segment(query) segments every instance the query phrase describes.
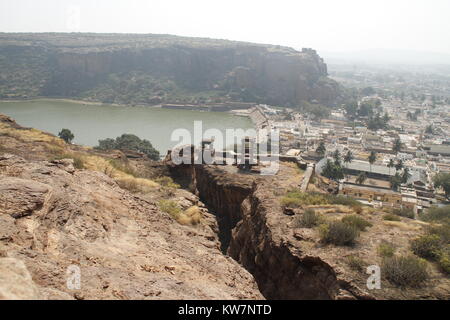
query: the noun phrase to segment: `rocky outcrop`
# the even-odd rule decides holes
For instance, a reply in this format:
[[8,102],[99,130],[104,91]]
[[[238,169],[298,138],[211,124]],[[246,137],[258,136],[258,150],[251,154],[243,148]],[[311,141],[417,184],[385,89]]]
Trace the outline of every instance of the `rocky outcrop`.
[[[75,36],[68,34],[0,34],[0,52],[5,58],[0,65],[5,82],[0,80],[0,86],[5,97],[55,96],[72,97],[79,97],[110,102],[155,103],[173,102],[174,96],[172,91],[181,89],[188,93],[209,91],[220,92],[214,99],[221,101],[241,101],[258,102],[286,106],[297,106],[303,101],[316,100],[325,104],[335,104],[342,92],[336,82],[328,78],[326,65],[314,50],[306,49],[299,51],[286,47],[217,40],[155,35],[137,35],[79,34]],[[27,79],[25,88],[20,68],[26,68]],[[124,91],[123,83],[127,83],[128,91]],[[133,94],[133,99],[125,97]]]
[[[234,260],[222,254],[216,232],[217,226],[212,215],[202,208],[202,222],[195,226],[184,226],[175,221],[152,201],[143,196],[138,196],[120,188],[115,181],[103,173],[86,170],[75,170],[71,160],[40,161],[29,160],[10,154],[0,154],[0,298],[7,299],[247,299],[262,298],[251,275]],[[68,271],[72,265],[80,269],[80,287],[68,287]]]
[[242,204],[241,209],[242,219],[233,231],[230,246],[228,251],[230,255],[242,264],[255,278],[261,291],[266,298],[273,299],[367,299],[372,297],[350,283],[351,282],[340,277],[334,269],[319,256],[310,255],[302,251],[301,247],[295,246],[290,240],[292,230],[286,223],[280,206],[270,193],[264,190],[264,186],[255,184],[252,191]]
[[12,258],[0,258],[0,300],[35,300],[41,298],[38,287],[34,283],[30,274],[24,263],[20,260]]

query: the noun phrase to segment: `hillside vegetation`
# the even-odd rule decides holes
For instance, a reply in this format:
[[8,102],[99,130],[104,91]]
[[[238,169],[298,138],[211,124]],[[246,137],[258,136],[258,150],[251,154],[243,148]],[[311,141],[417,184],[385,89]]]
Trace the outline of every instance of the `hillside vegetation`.
[[315,100],[324,104],[334,104],[341,91],[337,83],[327,77],[327,66],[314,50],[306,49],[301,52],[285,47],[221,40],[179,37],[166,35],[92,34],[12,34],[2,33],[0,37],[0,98],[7,99],[31,98],[40,96],[49,97],[64,97],[120,104],[157,104],[166,102],[187,103],[209,103],[234,101],[257,102],[286,106],[297,106],[302,102]]

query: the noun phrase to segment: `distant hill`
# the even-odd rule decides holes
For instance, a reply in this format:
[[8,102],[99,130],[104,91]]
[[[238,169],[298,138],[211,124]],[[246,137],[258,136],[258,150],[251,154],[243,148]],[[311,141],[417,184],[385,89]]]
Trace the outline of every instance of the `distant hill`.
[[201,103],[235,101],[258,102],[286,106],[295,106],[304,101],[316,100],[324,104],[331,105],[337,101],[341,92],[338,84],[327,77],[327,66],[313,49],[298,51],[287,47],[222,40],[161,35],[68,33],[0,33],[0,98],[61,97],[78,98],[119,104],[155,104],[167,102]]

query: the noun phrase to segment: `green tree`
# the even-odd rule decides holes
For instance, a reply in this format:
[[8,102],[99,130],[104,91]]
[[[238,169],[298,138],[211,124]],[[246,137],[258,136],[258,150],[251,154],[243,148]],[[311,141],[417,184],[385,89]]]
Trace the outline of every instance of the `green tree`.
[[388,113],[386,112],[383,117],[384,128],[385,127],[387,127],[387,125],[391,118],[390,117]]
[[319,144],[319,145],[316,150],[316,151],[319,155],[324,156],[326,151],[325,143],[322,140]]
[[318,120],[326,118],[331,114],[331,109],[323,105],[317,104],[313,104],[305,101],[302,104],[300,108],[302,111],[310,114]]
[[377,157],[375,152],[373,151],[372,150],[368,158],[368,159],[370,166],[370,171],[371,173],[373,162],[374,164],[376,160],[376,156]]
[[450,173],[438,173],[433,179],[434,185],[436,188],[440,188],[444,191],[446,199],[450,198]]
[[99,144],[96,148],[103,150],[107,150],[116,149],[124,151],[129,150],[140,152],[145,154],[149,158],[153,160],[159,160],[160,152],[156,150],[149,141],[145,139],[141,139],[135,135],[131,134],[123,134],[115,139],[108,138],[103,140],[99,140]]
[[402,183],[406,184],[409,179],[411,176],[410,172],[409,174],[409,170],[408,168],[404,168],[402,175]]
[[356,117],[358,110],[358,103],[356,100],[352,100],[352,101],[346,103],[344,107],[346,114],[348,118],[353,119]]
[[396,171],[399,171],[404,167],[403,162],[401,159],[395,164]]
[[337,181],[344,178],[344,176],[342,168],[340,165],[335,163],[328,159],[327,160],[326,164],[322,172],[322,175],[327,178]]
[[392,190],[397,191],[401,185],[402,181],[402,177],[397,171],[395,175],[396,176],[391,177],[390,180],[390,185]]
[[71,143],[73,140],[74,139],[74,135],[69,129],[63,128],[58,134],[58,136],[62,139],[67,143]]
[[389,176],[391,172],[391,167],[392,169],[395,165],[394,160],[391,158],[389,161],[388,165],[387,166],[389,169]]
[[425,130],[425,133],[430,134],[434,134],[434,129],[432,124],[431,124],[427,126]]
[[323,170],[322,171],[322,175],[325,177],[332,179],[333,173],[333,166],[334,166],[333,162],[329,159],[327,159]]
[[371,117],[374,113],[373,108],[373,104],[368,101],[365,101],[361,103],[358,111],[358,116],[363,117]]
[[395,153],[399,153],[401,151],[402,145],[401,140],[398,138],[394,141],[392,149]]
[[344,159],[344,163],[348,164],[352,162],[354,158],[353,154],[349,149],[348,151],[345,155],[343,161]]
[[367,174],[365,172],[361,172],[357,177],[356,179],[356,183],[359,184],[363,184],[367,179]]
[[338,149],[337,149],[333,152],[332,156],[336,165],[340,165],[341,161],[341,157],[340,153]]

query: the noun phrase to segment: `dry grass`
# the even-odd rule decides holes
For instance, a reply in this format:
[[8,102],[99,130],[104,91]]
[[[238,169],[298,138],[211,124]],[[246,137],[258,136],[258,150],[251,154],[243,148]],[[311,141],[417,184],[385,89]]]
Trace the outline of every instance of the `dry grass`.
[[120,187],[134,193],[148,193],[154,191],[159,185],[159,184],[149,179],[141,178],[137,177],[127,172],[122,171],[120,168],[116,168],[112,165],[110,161],[101,157],[94,155],[85,155],[84,157],[85,165],[86,169],[101,172],[107,175],[116,181]]
[[179,223],[187,225],[196,225],[200,223],[202,218],[202,213],[199,207],[195,206],[192,206],[184,211],[180,216],[178,220]]
[[340,221],[333,221],[326,224],[319,225],[319,232],[322,243],[331,243],[335,245],[342,246],[351,246],[355,243],[358,236],[359,232],[357,228],[353,226]]
[[171,217],[179,223],[185,225],[196,225],[200,223],[202,218],[202,214],[200,208],[196,206],[193,206],[183,211],[180,207],[175,201],[171,200],[161,200],[159,203],[159,207],[161,211],[168,213]]
[[78,153],[74,153],[70,152],[72,153],[63,153],[53,157],[51,160],[71,159],[73,160],[73,164],[75,168],[80,169],[85,169],[85,157],[82,155]]
[[41,142],[48,143],[55,146],[64,147],[66,143],[62,139],[33,128],[31,129],[20,129],[14,128],[4,123],[0,123],[0,135],[4,135],[9,136],[21,141],[26,142]]
[[414,225],[407,223],[399,221],[389,221],[383,220],[382,223],[387,226],[399,228],[399,229],[407,231],[418,231],[422,228],[421,227],[420,225]]
[[428,277],[427,264],[425,260],[416,257],[411,255],[412,256],[395,256],[383,259],[383,268],[385,276],[390,282],[400,287],[421,287]]
[[379,256],[384,258],[389,257],[393,257],[396,250],[394,246],[391,244],[386,242],[382,242],[377,248],[377,252]]
[[367,263],[362,259],[356,256],[348,256],[346,260],[347,263],[350,268],[351,269],[358,272],[364,272],[367,265]]

